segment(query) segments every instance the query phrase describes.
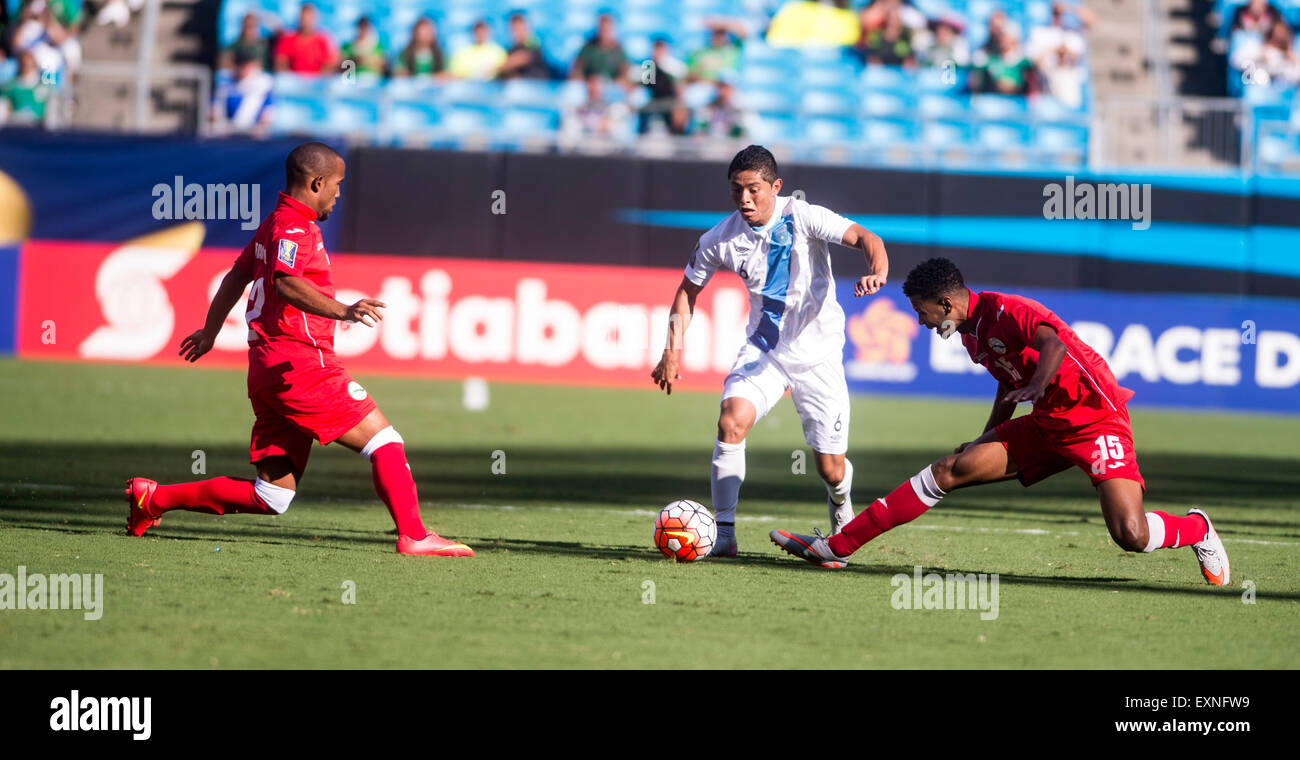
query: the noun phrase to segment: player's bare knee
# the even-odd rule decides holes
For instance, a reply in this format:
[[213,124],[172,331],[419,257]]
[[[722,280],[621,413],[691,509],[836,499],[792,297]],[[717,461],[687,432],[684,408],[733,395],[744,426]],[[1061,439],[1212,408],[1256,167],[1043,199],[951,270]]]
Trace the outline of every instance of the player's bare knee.
[[718,440],[730,444],[738,444],[744,440],[750,427],[736,416],[725,412],[718,419]]
[[1127,551],[1140,552],[1145,550],[1149,537],[1148,527],[1144,514],[1129,518],[1127,517],[1114,524],[1109,526],[1112,537],[1116,544]]
[[946,492],[954,488],[963,482],[960,478],[960,455],[951,454],[943,457],[931,464],[931,472],[939,488]]
[[838,484],[843,481],[846,473],[845,461],[843,457],[831,458],[818,456],[816,460],[817,469],[824,481],[833,486]]

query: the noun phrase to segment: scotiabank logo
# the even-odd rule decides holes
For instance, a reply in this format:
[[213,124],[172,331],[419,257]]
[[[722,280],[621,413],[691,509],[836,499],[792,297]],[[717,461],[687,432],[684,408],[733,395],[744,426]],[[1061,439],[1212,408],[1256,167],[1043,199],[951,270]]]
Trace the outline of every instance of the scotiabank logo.
[[[347,304],[368,296],[386,302],[385,319],[375,328],[340,322],[334,337],[335,350],[354,371],[377,370],[453,376],[466,373],[501,379],[646,385],[666,343],[670,299],[682,275],[676,270],[346,255],[332,256],[336,298]],[[203,324],[208,304],[238,252],[159,247],[37,243],[25,250],[19,353],[115,360],[173,361],[180,338]],[[746,338],[747,296],[740,282],[718,277],[700,297],[687,334],[682,373],[684,386],[715,387],[730,367]],[[200,362],[242,367],[248,343],[243,300],[228,315],[213,348]],[[47,319],[59,323],[59,341],[53,345],[39,341],[39,326]],[[57,284],[68,283],[61,295]]]
[[899,309],[886,297],[872,298],[865,310],[848,318],[846,327],[849,340],[854,347],[854,354],[845,367],[846,374],[850,379],[908,382],[916,377],[917,366],[909,361],[913,342],[920,328],[915,319]]

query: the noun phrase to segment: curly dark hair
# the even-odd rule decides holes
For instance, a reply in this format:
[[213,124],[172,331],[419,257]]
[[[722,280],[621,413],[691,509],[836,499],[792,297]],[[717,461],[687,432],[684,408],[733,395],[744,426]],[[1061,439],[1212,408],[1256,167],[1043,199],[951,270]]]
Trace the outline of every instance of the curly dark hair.
[[904,294],[909,298],[920,298],[924,300],[933,300],[965,288],[963,276],[954,263],[946,258],[938,257],[923,261],[910,271],[902,287]]
[[738,152],[729,165],[727,176],[730,180],[737,172],[746,171],[757,171],[762,179],[769,183],[773,183],[779,174],[776,160],[772,153],[762,146],[756,145],[750,145]]

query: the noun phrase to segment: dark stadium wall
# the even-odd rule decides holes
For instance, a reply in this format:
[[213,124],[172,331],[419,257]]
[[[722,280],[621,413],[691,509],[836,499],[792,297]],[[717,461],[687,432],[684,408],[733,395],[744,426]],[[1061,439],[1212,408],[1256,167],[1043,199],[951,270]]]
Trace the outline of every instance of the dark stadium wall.
[[[6,129],[0,142],[0,171],[14,179],[31,202],[33,221],[31,239],[122,242],[188,221],[183,218],[157,218],[155,189],[159,184],[173,187],[180,176],[184,187],[195,183],[204,189],[233,184],[242,192],[256,193],[258,217],[252,227],[270,212],[283,185],[285,156],[302,140],[196,140],[188,137],[52,133],[39,130]],[[242,247],[252,235],[244,220],[229,211],[214,214],[205,207],[199,219],[205,226],[205,245]],[[327,247],[339,249],[338,224],[321,225]],[[350,187],[346,185],[335,214],[346,218]],[[340,143],[334,147],[347,154]]]
[[[834,209],[883,235],[898,273],[934,254],[956,259],[976,278],[1019,286],[1154,292],[1224,293],[1300,297],[1300,267],[1288,252],[1300,246],[1300,180],[1077,173],[1067,180],[1076,185],[1107,183],[1150,184],[1149,228],[1135,230],[1130,220],[1044,219],[1045,187],[1051,183],[1065,186],[1067,175],[909,171],[790,164],[782,168],[783,192]],[[361,148],[353,152],[352,206],[341,236],[345,249],[365,252],[665,267],[681,267],[700,234],[730,212],[724,163],[619,158]],[[837,253],[838,272],[848,275],[856,264],[850,251]]]

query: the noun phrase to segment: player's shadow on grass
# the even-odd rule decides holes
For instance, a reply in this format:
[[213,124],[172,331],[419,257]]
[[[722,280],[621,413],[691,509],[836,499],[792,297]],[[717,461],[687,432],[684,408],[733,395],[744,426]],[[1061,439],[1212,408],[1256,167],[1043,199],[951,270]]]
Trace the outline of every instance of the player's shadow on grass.
[[[407,452],[424,502],[450,506],[464,504],[652,509],[679,497],[708,503],[709,449],[627,449],[528,447],[513,448],[504,443],[500,449],[412,449]],[[252,477],[243,446],[205,447],[198,441],[185,445],[122,445],[107,443],[0,443],[0,507],[45,527],[58,530],[63,518],[42,514],[55,504],[80,512],[118,509],[123,482],[131,475],[147,475],[165,483],[195,480],[222,474]],[[1140,457],[1151,502],[1217,507],[1250,503],[1268,516],[1242,519],[1227,511],[1211,512],[1222,535],[1300,536],[1294,511],[1300,504],[1300,463],[1287,459],[1167,454]],[[968,516],[1014,521],[1017,517],[1060,524],[1101,517],[1084,474],[1073,469],[1027,490],[1012,482],[955,491],[933,515]],[[799,475],[790,451],[750,448],[742,501],[761,499],[763,511],[789,513],[793,519],[823,519],[824,489],[810,461]],[[313,502],[352,501],[382,509],[374,492],[369,465],[351,452],[332,446],[316,449],[296,500],[308,510]],[[856,455],[854,497],[860,509],[874,497],[885,494],[943,452],[932,450],[871,450]],[[203,450],[207,474],[194,474],[194,451]],[[263,535],[285,538],[284,528],[268,523]],[[198,525],[181,532],[219,532]]]
[[[1175,586],[1151,584],[1130,577],[1114,576],[1041,576],[1002,573],[995,569],[951,568],[931,565],[922,567],[923,573],[974,575],[998,573],[1000,584],[1130,592],[1173,593],[1230,598],[1238,603],[1241,591],[1239,587],[1220,589],[1202,585]],[[493,551],[505,551],[573,556],[577,558],[619,561],[640,560],[671,562],[656,551],[635,546],[595,545],[564,541],[539,541],[480,536],[464,538],[486,557]],[[816,567],[783,554],[773,546],[774,554],[747,551],[741,552],[737,558],[700,560],[710,564],[742,570],[757,566],[785,571],[840,575],[848,577],[877,576],[893,578],[896,574],[912,577],[915,565],[874,564],[867,558],[835,571]],[[1256,590],[1255,596],[1262,599],[1300,600],[1300,593],[1287,593]]]

